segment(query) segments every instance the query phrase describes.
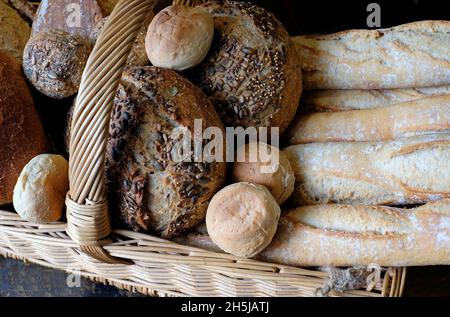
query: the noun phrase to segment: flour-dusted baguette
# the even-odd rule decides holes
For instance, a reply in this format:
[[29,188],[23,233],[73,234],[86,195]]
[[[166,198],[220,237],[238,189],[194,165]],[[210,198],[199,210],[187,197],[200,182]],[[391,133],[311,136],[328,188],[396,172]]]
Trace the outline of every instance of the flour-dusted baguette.
[[446,133],[418,136],[393,141],[375,142],[346,142],[314,143],[287,147],[284,151],[290,161],[296,177],[296,183],[293,198],[294,203],[298,205],[333,203],[346,203],[388,205],[395,205],[423,203],[444,198],[450,198],[450,134]]
[[301,107],[308,112],[328,112],[343,111],[376,108],[390,106],[396,104],[433,96],[440,96],[450,94],[450,86],[443,86],[439,87],[431,87],[404,89],[361,90],[318,90],[308,91],[302,96]]
[[450,95],[425,98],[399,104],[388,107],[340,112],[327,112],[306,114],[297,116],[288,134],[288,141],[290,145],[317,142],[350,141],[374,141],[389,140],[428,133],[445,132],[450,132]]
[[260,256],[267,261],[296,266],[335,266],[368,265],[375,263],[382,266],[410,266],[433,265],[450,265],[450,200],[444,200],[425,205],[414,209],[402,209],[372,206],[336,205],[306,206],[291,210],[280,219],[278,230],[272,243]]
[[305,90],[318,89],[366,89],[409,88],[450,85],[450,21],[420,21],[387,29],[373,30],[351,30],[328,35],[319,36],[309,35],[293,37],[294,42],[301,57]]
[[[428,204],[414,209],[404,209],[376,206],[354,205],[326,205],[304,206],[284,213],[280,219],[278,228],[274,238],[269,246],[255,258],[259,260],[295,266],[345,266],[378,264],[382,266],[400,266],[443,265],[450,264],[450,200],[446,199]],[[196,247],[215,252],[222,252],[206,233],[190,233],[175,240],[179,243]]]

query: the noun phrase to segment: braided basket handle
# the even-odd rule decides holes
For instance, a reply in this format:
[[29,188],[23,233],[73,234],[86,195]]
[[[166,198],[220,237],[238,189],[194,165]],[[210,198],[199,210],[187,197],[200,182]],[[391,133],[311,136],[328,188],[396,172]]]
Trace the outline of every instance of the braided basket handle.
[[66,232],[72,240],[78,243],[84,252],[103,262],[110,263],[119,263],[113,258],[101,247],[111,241],[106,239],[110,235],[111,227],[106,197],[105,166],[106,147],[108,136],[109,125],[113,102],[122,72],[138,32],[145,18],[154,7],[158,0],[120,0],[109,17],[95,45],[84,70],[75,106],[71,128],[69,170],[70,189],[66,198],[67,212],[67,223]]

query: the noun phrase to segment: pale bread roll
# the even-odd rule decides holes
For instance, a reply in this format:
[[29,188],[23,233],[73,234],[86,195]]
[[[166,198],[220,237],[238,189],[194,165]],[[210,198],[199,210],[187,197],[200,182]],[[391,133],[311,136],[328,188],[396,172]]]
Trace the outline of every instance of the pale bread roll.
[[61,218],[66,194],[69,188],[68,171],[68,162],[61,155],[45,154],[41,154],[32,159],[24,168],[21,173],[14,189],[13,201],[14,207],[18,214],[25,220],[35,223],[45,223],[57,221]]
[[242,257],[252,257],[261,252],[271,242],[276,230],[281,211],[279,206],[268,190],[263,186],[243,182],[233,184],[226,187],[217,193],[212,199],[207,210],[206,223],[208,232],[214,242],[223,250],[234,255]]
[[191,68],[201,63],[206,56],[211,46],[214,34],[214,22],[213,18],[205,9],[198,7],[191,7],[183,5],[173,5],[164,9],[157,14],[149,25],[145,41],[146,51],[149,59],[154,66],[172,69],[180,71]]
[[237,156],[238,161],[234,163],[233,176],[233,182],[248,182],[265,186],[271,193],[280,206],[290,197],[294,189],[295,179],[293,170],[286,155],[277,148],[261,142],[253,142],[238,149]]
[[352,89],[346,90],[321,90],[307,91],[302,97],[301,108],[308,112],[330,112],[377,108],[390,106],[396,104],[420,99],[433,96],[450,95],[450,86],[442,86],[440,87],[431,87],[403,89],[359,90]]
[[388,107],[340,112],[328,112],[299,115],[295,120],[289,132],[289,145],[318,142],[357,141],[374,141],[389,140],[429,133],[450,132],[450,95],[430,97],[398,104]]
[[295,173],[296,183],[292,201],[297,205],[339,203],[378,205],[403,205],[424,203],[445,198],[450,198],[450,134],[446,133],[418,136],[393,141],[367,142],[337,142],[304,144],[287,147],[284,151],[290,161]]

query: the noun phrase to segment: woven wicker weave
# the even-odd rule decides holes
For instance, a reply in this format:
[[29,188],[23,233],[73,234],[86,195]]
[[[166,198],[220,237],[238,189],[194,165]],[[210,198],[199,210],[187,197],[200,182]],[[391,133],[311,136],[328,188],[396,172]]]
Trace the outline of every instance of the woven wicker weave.
[[[104,164],[108,126],[113,98],[127,57],[141,23],[156,1],[152,0],[121,0],[109,18],[96,44],[85,69],[73,117],[70,150],[70,191],[67,197],[67,224],[34,225],[20,219],[15,213],[0,211],[0,253],[7,256],[82,275],[97,281],[150,295],[201,296],[314,296],[327,279],[327,273],[323,272],[260,262],[185,246],[148,235],[124,230],[111,230],[105,195]],[[401,296],[404,285],[406,268],[389,268],[382,270],[382,277],[370,290],[356,290],[341,293],[331,291],[330,296]]]

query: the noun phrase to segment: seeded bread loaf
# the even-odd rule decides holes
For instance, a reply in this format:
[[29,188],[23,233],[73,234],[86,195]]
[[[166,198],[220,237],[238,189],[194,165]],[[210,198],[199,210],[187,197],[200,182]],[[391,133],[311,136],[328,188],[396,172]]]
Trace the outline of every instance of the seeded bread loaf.
[[260,127],[279,127],[281,132],[285,130],[295,114],[301,93],[301,75],[300,62],[294,46],[287,32],[274,15],[259,7],[248,2],[226,1],[207,2],[202,6],[214,16],[216,33],[210,53],[202,64],[192,72],[192,78],[212,100],[221,118],[226,126]]
[[165,238],[169,238],[200,223],[204,219],[209,201],[224,182],[227,163],[217,162],[208,163],[202,160],[198,164],[192,161],[192,155],[187,155],[187,161],[181,161],[175,157],[179,150],[177,146],[181,140],[177,133],[190,131],[193,137],[195,119],[203,119],[203,128],[214,127],[222,131],[223,127],[218,116],[208,98],[194,85],[174,71],[150,67],[128,67],[124,72],[116,97],[110,127],[110,138],[108,142],[106,171],[110,192],[110,204],[121,224],[136,230],[153,231]]
[[445,133],[430,135],[425,135],[392,141],[378,142],[346,142],[314,143],[287,147],[284,151],[288,158],[294,170],[296,181],[293,197],[294,205],[338,203],[388,205],[403,205],[424,203],[444,198],[450,198],[450,134]]
[[47,150],[47,144],[43,128],[38,115],[29,89],[22,73],[21,65],[7,52],[0,51],[0,142],[1,146],[0,155],[0,205],[12,202],[13,190],[22,168],[35,156],[44,152]]
[[400,103],[417,100],[423,98],[435,96],[450,95],[450,86],[443,86],[439,87],[431,87],[407,89],[361,90],[317,90],[304,92],[301,103],[302,108],[309,112],[331,112],[374,108],[385,107]]
[[3,52],[7,52],[19,61],[21,61],[24,48],[29,38],[31,33],[31,29],[27,23],[21,17],[17,12],[4,1],[0,1],[0,48]]
[[381,89],[441,86],[450,85],[450,21],[422,21],[406,24],[387,29],[373,30],[353,30],[322,36],[309,35],[293,37],[294,42],[301,57],[305,89]]
[[343,112],[332,112],[314,113],[298,116],[289,130],[288,143],[292,145],[297,144],[320,142],[361,141],[374,141],[389,140],[428,133],[450,132],[450,95],[445,95],[420,99],[387,107],[361,110],[355,110]]

